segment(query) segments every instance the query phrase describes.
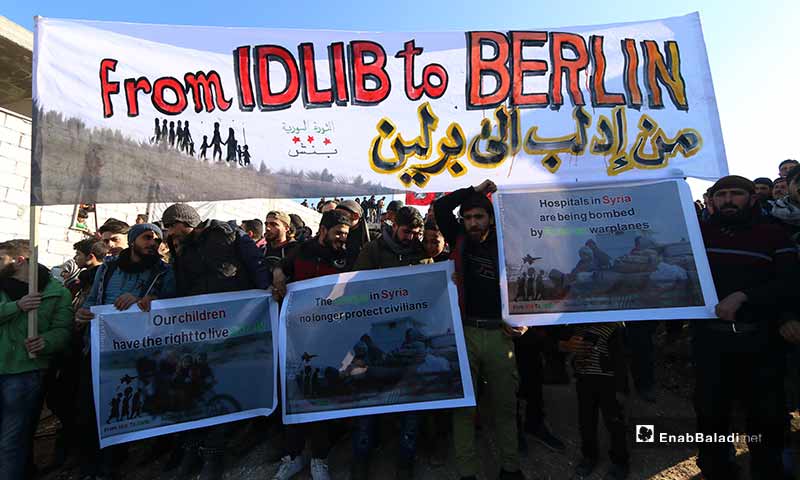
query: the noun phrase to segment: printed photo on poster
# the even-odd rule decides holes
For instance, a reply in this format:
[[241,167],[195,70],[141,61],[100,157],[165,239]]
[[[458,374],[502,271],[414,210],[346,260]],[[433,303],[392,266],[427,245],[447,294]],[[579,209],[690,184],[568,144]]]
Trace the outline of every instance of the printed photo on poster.
[[273,325],[277,320],[277,305],[265,291],[246,291],[189,297],[153,302],[151,312],[141,312],[135,307],[121,313],[112,306],[94,307],[96,319],[92,329],[92,354],[95,401],[101,445],[105,446],[262,415],[268,415],[276,408],[277,338],[273,338]]
[[671,180],[658,182],[599,186],[579,189],[525,189],[503,190],[494,197],[501,248],[501,286],[504,316],[510,323],[534,325],[599,321],[703,318],[714,317],[713,306],[717,303],[712,281],[688,187],[683,181]]
[[475,405],[455,286],[451,281],[452,262],[435,264],[333,275],[290,284],[281,315],[280,340],[285,423],[297,423],[370,414],[439,408],[450,408]]

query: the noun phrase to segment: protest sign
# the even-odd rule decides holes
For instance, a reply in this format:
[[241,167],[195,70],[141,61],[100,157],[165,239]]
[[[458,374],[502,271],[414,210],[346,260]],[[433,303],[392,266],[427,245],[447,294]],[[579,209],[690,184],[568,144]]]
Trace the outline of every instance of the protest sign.
[[96,317],[92,324],[91,347],[94,396],[101,447],[171,433],[272,414],[277,404],[277,338],[272,337],[278,316],[277,305],[269,294],[261,290],[244,291],[194,296],[153,302],[151,312],[140,312],[136,306],[121,312],[112,305],[92,307]]
[[177,26],[37,18],[34,51],[34,125],[32,195],[34,204],[89,202],[123,203],[132,201],[225,200],[256,197],[356,196],[401,190],[445,192],[489,178],[498,184],[515,185],[692,176],[712,180],[728,173],[722,135],[699,16],[695,14],[658,20],[591,26],[502,31],[384,33]]
[[281,312],[280,330],[283,421],[288,424],[372,414],[441,408],[474,406],[475,402],[455,286],[451,280],[453,269],[452,262],[331,275],[289,284]]
[[563,189],[504,189],[494,196],[500,248],[501,294],[504,319],[515,325],[542,325],[587,322],[701,318],[713,318],[717,299],[688,185],[682,180],[662,181]]

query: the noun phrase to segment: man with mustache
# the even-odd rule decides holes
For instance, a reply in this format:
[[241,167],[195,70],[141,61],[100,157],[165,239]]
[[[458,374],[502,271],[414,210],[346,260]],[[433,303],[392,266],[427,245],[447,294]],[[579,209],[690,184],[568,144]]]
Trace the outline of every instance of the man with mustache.
[[[740,176],[731,175],[719,179],[708,192],[715,211],[708,221],[700,225],[719,302],[715,309],[718,319],[694,320],[693,352],[696,376],[695,406],[698,433],[728,435],[731,431],[732,399],[739,398],[744,408],[747,419],[747,434],[759,436],[758,440],[749,444],[751,479],[782,479],[781,455],[786,423],[783,380],[785,339],[792,340],[791,332],[797,331],[798,321],[781,316],[788,304],[780,299],[789,298],[793,272],[798,268],[796,248],[779,225],[761,221],[753,212],[757,201],[753,182]],[[739,478],[731,445],[724,442],[709,443],[700,442],[697,463],[705,478],[710,480]]]
[[[248,235],[234,224],[213,219],[202,220],[199,214],[191,205],[179,203],[170,206],[162,213],[162,222],[167,231],[171,249],[172,264],[175,271],[177,296],[183,297],[196,295],[238,291],[252,289],[267,289],[271,284],[271,274],[262,252]],[[225,469],[224,459],[227,440],[230,430],[225,424],[187,432],[181,435],[181,447],[175,450],[165,466],[166,471],[178,467],[180,477],[193,476],[199,472],[202,480],[222,479]]]
[[78,424],[80,429],[85,432],[80,447],[82,476],[111,476],[116,463],[114,455],[116,447],[100,450],[95,418],[92,386],[89,329],[84,327],[95,317],[90,308],[94,306],[112,304],[119,310],[126,310],[135,304],[143,311],[149,311],[151,302],[158,298],[169,298],[175,295],[175,280],[171,268],[161,260],[157,252],[163,236],[161,229],[154,224],[144,223],[129,228],[125,242],[128,246],[120,251],[118,255],[109,257],[97,269],[90,292],[83,304],[75,313],[76,325],[83,330],[84,342],[78,397],[81,405],[87,406],[79,412]]
[[[326,275],[346,272],[346,245],[352,219],[348,214],[341,210],[334,209],[326,212],[322,215],[317,236],[306,241],[293,250],[273,271],[273,292],[278,301],[285,296],[287,282],[306,280]],[[327,457],[332,446],[330,441],[331,435],[330,422],[322,421],[295,425],[287,425],[285,431],[285,454],[272,480],[289,480],[305,468],[307,460],[303,454],[306,442],[310,443],[311,456],[310,467],[312,480],[329,480]]]
[[118,256],[122,250],[128,247],[127,235],[131,227],[125,222],[110,217],[98,230],[102,240],[105,243],[109,250],[109,255],[114,256]]
[[[18,239],[0,243],[0,359],[0,455],[0,479],[17,479],[28,478],[25,471],[32,454],[33,437],[42,406],[43,384],[46,371],[54,356],[68,348],[72,323],[71,294],[53,278],[44,266],[30,263],[31,251],[29,240]],[[38,316],[37,335],[33,338],[27,338],[28,315],[29,311],[36,311]],[[37,293],[29,294],[28,274],[30,268],[39,268]]]
[[[493,181],[487,180],[477,186],[457,190],[434,202],[434,215],[441,231],[452,250],[451,258],[455,261],[460,305],[468,356],[474,385],[478,385],[478,379],[487,380],[491,397],[499,459],[501,480],[524,479],[520,466],[516,417],[518,377],[512,338],[525,334],[526,327],[511,327],[502,321],[500,299],[499,256],[492,204],[486,195],[497,191]],[[453,432],[457,469],[462,479],[475,479],[478,472],[478,456],[475,443],[475,408],[461,408],[453,410]],[[463,223],[459,222],[452,212],[458,208]]]

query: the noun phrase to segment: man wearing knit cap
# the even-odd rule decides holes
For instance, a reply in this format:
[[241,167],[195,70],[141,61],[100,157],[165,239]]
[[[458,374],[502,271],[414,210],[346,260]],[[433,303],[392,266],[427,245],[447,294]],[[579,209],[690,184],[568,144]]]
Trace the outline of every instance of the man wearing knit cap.
[[393,200],[387,205],[386,210],[380,217],[381,223],[389,223],[394,222],[395,217],[398,210],[404,206],[403,202],[399,200]]
[[280,211],[272,211],[267,214],[265,222],[265,236],[266,244],[264,250],[264,256],[270,267],[275,267],[297,246],[297,242],[289,238],[292,227],[292,222],[291,218],[287,213]]
[[[721,178],[708,190],[714,211],[709,220],[700,225],[719,302],[715,309],[718,319],[698,320],[694,322],[693,348],[696,377],[695,405],[698,432],[707,435],[717,434],[724,435],[731,431],[732,399],[739,398],[745,410],[748,434],[756,436],[760,440],[749,444],[751,478],[767,479],[782,478],[782,453],[785,422],[783,380],[784,353],[781,335],[797,321],[786,321],[782,314],[785,307],[779,300],[786,297],[792,283],[791,276],[798,266],[796,249],[779,225],[761,221],[753,212],[756,202],[754,183],[740,176],[731,175]],[[731,446],[725,443],[701,443],[697,463],[706,479],[738,479],[737,466],[730,456]]]
[[[455,262],[460,309],[473,383],[478,386],[478,378],[486,380],[492,399],[492,409],[498,454],[501,467],[499,480],[524,480],[518,451],[517,410],[516,394],[519,383],[512,338],[525,334],[526,327],[511,327],[502,321],[500,296],[499,256],[492,204],[487,195],[496,191],[496,185],[488,179],[478,186],[459,189],[435,201],[434,212],[439,228],[451,248],[451,257]],[[475,437],[475,408],[453,409],[453,436],[456,466],[462,479],[475,480],[479,466]],[[458,221],[452,212],[458,210],[463,222]]]
[[[168,207],[162,215],[162,223],[167,230],[171,248],[178,296],[184,296],[245,290],[254,288],[267,289],[271,285],[272,275],[261,251],[247,234],[226,222],[210,219],[202,221],[194,207],[179,203]],[[189,432],[183,436],[182,446],[170,460],[170,466],[180,464],[180,476],[192,476],[202,467],[201,477],[205,480],[221,479],[224,472],[224,459],[226,427],[223,425]]]
[[348,269],[352,268],[363,246],[370,241],[370,235],[363,214],[363,210],[360,204],[352,200],[346,200],[338,204],[337,209],[346,213],[352,218],[346,246],[347,264]]
[[[175,279],[171,267],[163,262],[158,254],[158,249],[162,239],[162,230],[153,223],[135,224],[127,233],[127,242],[129,246],[121,251],[118,256],[109,257],[97,269],[91,290],[83,304],[75,313],[75,320],[79,327],[87,325],[95,316],[89,309],[94,306],[112,304],[119,310],[126,310],[135,304],[143,311],[149,311],[152,300],[159,298],[170,298],[175,296]],[[113,455],[114,448],[100,450],[96,427],[91,381],[91,356],[89,352],[89,328],[84,328],[84,344],[79,387],[77,395],[80,405],[89,406],[79,411],[78,426],[85,433],[79,446],[82,476],[112,476],[113,472],[109,470],[115,463],[109,455]]]

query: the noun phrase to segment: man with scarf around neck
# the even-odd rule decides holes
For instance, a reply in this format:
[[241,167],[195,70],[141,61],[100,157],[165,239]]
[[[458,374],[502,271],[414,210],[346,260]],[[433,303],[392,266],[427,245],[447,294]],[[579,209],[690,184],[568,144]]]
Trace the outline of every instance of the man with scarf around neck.
[[[511,327],[502,321],[500,295],[499,256],[492,204],[486,195],[497,191],[494,183],[487,180],[477,186],[457,190],[437,200],[434,204],[434,215],[440,229],[451,248],[451,257],[455,262],[459,301],[473,384],[478,385],[479,379],[486,381],[491,396],[497,447],[501,468],[499,480],[524,479],[520,466],[516,412],[517,408],[516,396],[519,382],[512,337],[519,337],[525,333],[526,327]],[[479,468],[478,457],[475,441],[475,408],[453,409],[453,431],[456,465],[462,479],[475,479]],[[461,223],[452,213],[458,207]]]
[[[272,276],[262,252],[251,238],[233,222],[225,222],[213,219],[202,220],[196,210],[188,204],[178,203],[170,206],[162,213],[162,222],[168,233],[176,279],[176,294],[181,297],[253,289],[267,289],[271,286]],[[226,437],[230,435],[230,426],[224,424],[180,433],[180,448],[175,450],[163,469],[170,470],[179,467],[179,477],[193,476],[199,472],[201,480],[215,480],[223,478],[225,466]]]
[[[792,287],[791,275],[797,268],[796,248],[779,225],[761,221],[752,211],[756,206],[753,181],[737,176],[726,176],[717,181],[709,191],[715,212],[708,221],[700,225],[719,302],[715,309],[718,318],[693,321],[693,348],[696,379],[695,402],[698,432],[707,435],[713,434],[728,435],[731,431],[732,400],[739,397],[746,413],[748,434],[755,435],[758,440],[749,444],[751,479],[776,479],[782,476],[781,456],[785,423],[783,377],[785,348],[784,329],[796,327],[796,320],[787,320],[781,315],[784,306],[780,301]],[[705,478],[710,480],[739,478],[730,445],[723,442],[710,443],[700,442],[697,463]]]
[[149,311],[151,302],[156,299],[174,297],[176,290],[175,280],[171,267],[161,260],[158,249],[163,237],[161,229],[153,224],[136,224],[130,228],[127,234],[128,247],[120,251],[118,256],[107,258],[97,270],[90,292],[80,309],[76,311],[75,320],[84,333],[84,347],[77,398],[80,406],[78,425],[84,431],[80,447],[81,477],[104,478],[113,476],[115,467],[118,462],[117,456],[121,454],[120,447],[112,447],[100,450],[93,402],[89,329],[85,327],[95,316],[89,309],[94,306],[112,304],[119,310],[126,310],[135,304],[143,311]]
[[[423,219],[419,212],[410,206],[397,209],[393,224],[384,224],[384,231],[381,237],[368,243],[362,248],[353,268],[354,271],[397,267],[433,263],[424,250],[421,241],[423,230]],[[363,416],[354,419],[353,424],[352,445],[353,451],[352,480],[366,480],[369,476],[369,457],[374,446],[377,442],[379,416]],[[400,414],[400,438],[396,474],[397,479],[413,479],[413,470],[420,419],[420,415],[414,412]]]
[[426,255],[421,242],[424,224],[421,216],[417,210],[412,207],[401,207],[396,213],[392,224],[384,223],[382,235],[377,239],[371,241],[364,246],[355,262],[353,270],[364,270],[433,263],[431,259]]
[[[301,281],[326,275],[346,272],[346,253],[345,248],[352,219],[346,212],[334,209],[326,212],[322,215],[317,236],[304,242],[282,261],[280,266],[273,269],[273,293],[278,301],[285,296],[287,282]],[[310,443],[311,456],[310,467],[312,480],[329,480],[327,457],[331,448],[331,421],[321,421],[294,425],[287,425],[285,429],[285,454],[272,480],[287,480],[295,476],[305,468],[307,461],[303,454],[306,442]]]
[[[28,276],[30,265],[31,248],[28,240],[12,240],[0,243],[0,478],[12,480],[27,478],[25,470],[32,454],[33,437],[42,405],[42,389],[44,377],[52,357],[67,348],[72,327],[71,294],[52,277],[44,266],[38,265],[38,293],[29,294]],[[28,311],[37,311],[38,331],[34,338],[27,339],[28,327]]]

